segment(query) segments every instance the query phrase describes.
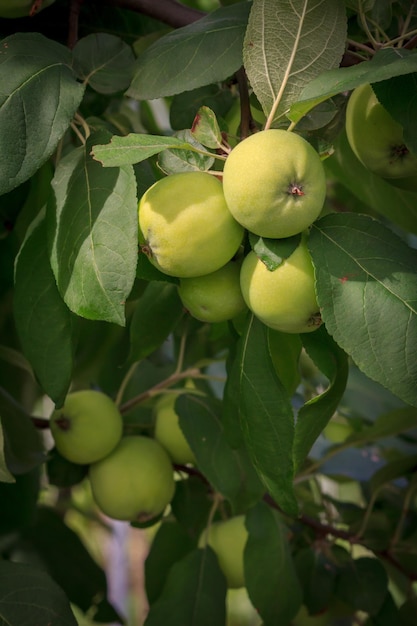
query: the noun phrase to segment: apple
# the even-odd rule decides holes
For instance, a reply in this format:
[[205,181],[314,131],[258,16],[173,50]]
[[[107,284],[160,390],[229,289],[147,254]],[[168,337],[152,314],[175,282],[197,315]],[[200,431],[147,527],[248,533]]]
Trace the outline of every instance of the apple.
[[341,443],[345,441],[354,431],[354,429],[350,423],[348,419],[338,413],[336,413],[328,423],[324,429],[323,433],[326,438],[333,443]]
[[174,463],[183,464],[195,464],[195,457],[179,425],[179,417],[175,410],[175,402],[178,396],[174,393],[169,393],[158,400],[155,406],[155,420],[154,437],[166,450]]
[[403,128],[388,112],[378,100],[370,84],[363,84],[353,90],[349,98],[346,110],[346,133],[349,144],[357,157],[368,170],[386,179],[404,179],[417,174],[417,155],[412,154],[404,143]]
[[89,389],[76,391],[68,394],[62,407],[54,411],[50,419],[50,429],[56,448],[63,458],[77,464],[89,464],[99,460],[109,454],[119,442],[122,436],[123,428],[123,421],[119,409],[111,398],[101,391]]
[[274,238],[288,237],[301,232],[314,222],[322,210],[326,193],[326,181],[325,172],[320,157],[314,148],[298,134],[280,129],[270,129],[255,133],[242,141],[232,150],[226,160],[223,172],[223,190],[227,205],[234,218],[249,231],[263,237]]
[[42,0],[42,2],[33,0],[0,0],[0,18],[16,18],[29,16],[34,5],[34,13],[38,12],[52,4],[56,0]]
[[219,565],[225,576],[228,588],[239,588],[245,586],[244,571],[244,550],[248,536],[248,532],[245,525],[245,515],[238,515],[225,520],[217,521],[211,524],[208,530],[204,530],[199,539],[198,547],[203,547],[207,544],[213,549],[218,559]]
[[242,294],[249,309],[267,326],[280,331],[290,333],[303,333],[315,331],[321,325],[321,318],[315,292],[315,285],[314,270],[310,254],[307,247],[306,237],[303,237],[300,243],[290,256],[283,261],[275,270],[271,271],[266,266],[258,257],[254,251],[250,251],[243,261],[240,275]]
[[175,489],[175,482],[172,464],[167,452],[155,439],[139,435],[130,435],[122,438],[117,447],[105,458],[91,465],[89,469],[89,479],[92,491],[93,499],[101,511],[110,518],[127,521],[147,522],[161,514],[172,500]]
[[237,316],[247,308],[241,292],[240,283],[240,262],[230,261],[224,266],[212,273],[198,277],[181,278],[179,283],[178,292],[184,306],[193,317],[204,322],[214,323],[229,320]]
[[181,278],[205,275],[217,270],[224,265],[234,256],[242,241],[244,230],[232,216],[225,201],[221,182],[214,176],[205,172],[184,172],[165,177],[156,182],[144,193],[139,202],[138,213],[141,246],[151,262],[163,273]]

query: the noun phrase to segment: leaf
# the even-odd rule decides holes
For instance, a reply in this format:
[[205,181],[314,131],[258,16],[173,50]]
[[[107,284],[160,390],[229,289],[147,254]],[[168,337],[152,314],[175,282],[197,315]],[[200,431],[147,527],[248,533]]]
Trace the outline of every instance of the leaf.
[[189,146],[193,146],[193,150],[187,149],[166,149],[159,153],[158,160],[158,165],[162,171],[169,175],[180,172],[191,171],[206,171],[211,168],[215,160],[213,156],[209,156],[203,145],[198,142],[192,135],[190,129],[175,132],[175,137]]
[[216,556],[211,548],[195,549],[171,567],[162,593],[155,604],[151,605],[144,626],[160,626],[165,623],[174,626],[209,626],[225,624],[225,608],[226,582],[218,564]]
[[144,100],[173,95],[224,80],[238,70],[242,64],[242,45],[250,7],[249,2],[240,2],[231,6],[221,7],[193,23],[169,33],[159,39],[142,53],[137,60],[133,79],[126,95],[139,100]]
[[301,241],[301,235],[299,234],[293,236],[280,239],[275,239],[260,237],[252,233],[249,233],[249,242],[253,250],[261,261],[264,263],[268,270],[273,271],[282,264],[284,260],[288,258],[295,250]]
[[327,333],[323,326],[314,332],[302,335],[303,344],[308,354],[329,380],[329,385],[326,390],[305,403],[299,410],[296,421],[294,445],[294,464],[297,471],[303,464],[312,446],[335,412],[343,396],[348,378],[349,368],[347,356]]
[[11,626],[38,626],[43,623],[52,626],[77,626],[77,622],[73,614],[68,600],[61,588],[55,583],[49,575],[37,568],[24,564],[1,560],[0,565],[0,586],[1,590],[0,603],[0,619],[2,623]]
[[333,597],[337,571],[334,563],[326,553],[325,549],[321,550],[319,545],[314,548],[310,546],[303,548],[297,552],[294,558],[298,578],[302,587],[303,595],[303,603],[307,608],[309,613],[313,615],[321,613],[329,607]]
[[356,609],[363,611],[372,615],[377,614],[385,600],[387,593],[388,580],[385,568],[380,561],[374,558],[366,557],[362,557],[351,561],[346,564],[339,574],[336,587],[336,595],[342,600]]
[[382,486],[404,476],[415,475],[417,468],[417,455],[411,455],[391,461],[387,463],[373,474],[369,482],[371,496],[376,494]]
[[342,214],[331,214],[317,221],[310,232],[309,245],[316,273],[316,284],[319,306],[327,330],[367,376],[383,385],[405,402],[413,405],[417,405],[417,363],[415,359],[415,348],[417,337],[416,295],[417,291],[417,252],[406,245],[401,239],[381,223],[367,216],[346,213]]
[[45,219],[41,219],[33,227],[21,247],[15,265],[14,314],[17,332],[24,353],[30,363],[42,389],[59,407],[66,395],[72,378],[74,341],[73,336],[72,315],[60,296],[51,267],[46,246],[47,232]]
[[8,469],[6,460],[5,455],[5,450],[3,430],[0,418],[0,482],[13,483],[15,482],[15,479]]
[[302,601],[302,595],[293,560],[288,539],[288,529],[281,519],[279,513],[264,503],[260,503],[246,513],[246,526],[249,533],[244,552],[245,584],[252,603],[256,608],[263,621],[264,626],[275,626],[279,624],[287,624],[297,613]]
[[0,417],[3,434],[4,446],[4,452],[8,470],[14,474],[22,474],[27,472],[41,464],[45,461],[44,445],[39,433],[33,424],[30,417],[24,410],[7,391],[0,387]]
[[2,40],[0,46],[0,81],[1,85],[0,104],[0,194],[4,194],[31,177],[53,153],[59,141],[67,129],[80,103],[84,93],[84,87],[76,81],[71,68],[71,53],[66,47],[45,37],[39,33],[17,33]]
[[175,409],[179,417],[179,424],[197,460],[197,466],[213,487],[217,491],[230,501],[233,510],[237,512],[240,508],[250,506],[261,497],[263,490],[262,486],[247,456],[240,450],[231,448],[226,439],[223,425],[220,419],[221,411],[221,403],[216,399],[202,398],[194,394],[181,394],[176,401]]
[[73,49],[73,68],[78,77],[87,83],[97,92],[103,94],[112,94],[124,90],[129,86],[133,73],[133,68],[135,57],[131,48],[119,37],[106,33],[92,33],[78,40]]
[[101,163],[105,167],[120,166],[128,164],[134,164],[144,160],[164,150],[188,150],[194,152],[197,150],[193,144],[176,138],[135,133],[124,136],[115,135],[110,142],[104,145],[94,145],[91,153],[95,159]]
[[417,52],[407,50],[403,48],[386,48],[377,51],[370,61],[365,61],[353,66],[334,69],[324,71],[306,85],[299,96],[298,101],[292,105],[288,117],[294,122],[299,121],[308,111],[321,102],[339,93],[349,91],[364,83],[373,83],[417,71]]
[[279,506],[290,515],[297,515],[297,504],[293,491],[293,466],[292,451],[294,436],[294,416],[288,392],[277,376],[270,356],[267,342],[266,327],[253,316],[250,316],[239,340],[234,368],[236,372],[231,374],[237,378],[237,387],[236,391],[239,403],[239,412],[241,428],[249,455],[260,478]]
[[152,280],[147,286],[143,294],[138,301],[130,323],[130,349],[129,362],[139,361],[149,355],[160,346],[179,321],[183,313],[183,306],[178,294],[176,285]]
[[254,0],[244,41],[244,65],[251,85],[265,113],[269,118],[269,126],[274,126],[286,115],[291,105],[298,100],[304,87],[313,79],[324,71],[338,66],[344,52],[346,35],[346,16],[344,3],[329,0]]
[[14,475],[14,483],[6,482],[0,482],[0,500],[2,504],[2,513],[0,517],[0,534],[2,537],[12,534],[16,536],[26,527],[32,524],[36,517],[38,500],[39,499],[42,476],[42,467],[38,466],[26,473]]
[[96,135],[92,135],[84,146],[71,151],[58,165],[52,184],[54,193],[47,207],[48,235],[51,264],[60,293],[70,310],[83,317],[111,322],[121,325],[125,323],[125,301],[131,290],[135,278],[138,246],[138,231],[136,185],[133,168],[129,166],[105,170],[89,156],[92,144],[103,137],[103,130]]
[[207,106],[201,106],[197,112],[192,125],[191,132],[197,141],[203,145],[213,149],[221,148],[222,142],[222,137],[215,113]]

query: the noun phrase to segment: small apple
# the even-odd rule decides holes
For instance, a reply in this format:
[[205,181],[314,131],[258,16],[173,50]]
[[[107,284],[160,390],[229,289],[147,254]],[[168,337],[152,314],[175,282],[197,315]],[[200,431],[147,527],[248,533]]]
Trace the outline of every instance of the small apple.
[[54,411],[50,419],[50,429],[56,448],[63,458],[77,464],[89,464],[99,460],[109,454],[119,442],[122,436],[123,426],[123,420],[118,408],[112,399],[101,391],[88,389],[73,392],[68,394],[62,407]]
[[326,180],[325,173],[320,157],[314,148],[299,135],[279,128],[258,132],[241,141],[230,153],[225,163],[223,174],[223,189],[227,204],[234,218],[248,230],[262,237],[275,238],[289,237],[304,230],[314,222],[322,210],[326,193]]
[[29,16],[33,6],[33,14],[37,13],[55,2],[55,0],[36,0],[0,0],[0,18],[16,18]]
[[244,550],[248,536],[248,532],[245,525],[245,515],[238,515],[225,520],[217,521],[211,524],[208,530],[208,534],[205,529],[199,539],[198,547],[204,547],[207,543],[214,551],[218,559],[219,565],[225,576],[229,588],[239,588],[245,586],[244,571]]
[[146,522],[161,514],[172,499],[175,489],[175,482],[171,460],[163,447],[154,439],[140,435],[124,437],[110,455],[90,466],[89,471],[89,479],[94,500],[101,511],[109,517],[117,520]]
[[175,410],[175,402],[178,396],[173,393],[169,393],[158,400],[155,406],[155,422],[154,437],[166,450],[174,463],[183,464],[195,464],[195,457],[179,425],[179,417]]
[[138,209],[139,226],[142,249],[154,265],[165,274],[178,277],[190,277],[208,274],[222,267],[234,256],[242,241],[244,230],[232,216],[225,201],[221,182],[214,176],[205,172],[186,172],[167,176],[152,185],[141,198]]
[[406,179],[411,176],[417,176],[417,155],[412,154],[404,143],[403,128],[388,112],[378,100],[370,84],[363,84],[353,90],[348,101],[346,112],[346,133],[350,146],[357,157],[368,170],[386,179]]
[[336,413],[328,423],[324,429],[323,434],[330,442],[335,443],[341,443],[345,441],[354,431],[354,429],[350,423],[348,419],[338,413]]
[[304,236],[300,243],[290,256],[283,261],[275,270],[270,271],[258,257],[254,251],[249,252],[243,262],[240,275],[242,293],[246,303],[250,310],[267,326],[280,331],[290,333],[303,333],[315,331],[321,325],[321,318],[315,292],[314,269]]
[[184,306],[194,318],[204,322],[214,323],[229,320],[237,316],[247,308],[241,292],[240,283],[240,263],[231,261],[213,273],[198,277],[182,278],[179,283],[178,292]]

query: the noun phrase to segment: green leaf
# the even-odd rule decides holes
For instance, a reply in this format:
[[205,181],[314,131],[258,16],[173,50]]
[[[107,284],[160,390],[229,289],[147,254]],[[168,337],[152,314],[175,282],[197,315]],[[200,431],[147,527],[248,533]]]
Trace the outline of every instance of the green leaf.
[[195,116],[191,131],[192,134],[199,143],[210,148],[215,149],[221,148],[222,142],[222,137],[215,113],[207,106],[201,106]]
[[362,202],[379,214],[408,231],[417,234],[417,194],[412,192],[399,189],[370,171],[359,161],[351,149],[344,130],[336,140],[334,146],[335,150],[332,156],[325,160],[324,165],[329,179],[334,178],[338,181]]
[[378,559],[367,557],[361,557],[347,563],[338,576],[336,591],[337,596],[356,610],[360,610],[372,615],[378,613],[385,600],[387,594],[388,578],[384,567]]
[[287,333],[268,328],[267,332],[268,346],[274,368],[279,378],[287,390],[290,397],[294,394],[300,382],[300,377],[299,362],[302,345],[300,335]]
[[155,604],[151,605],[144,626],[160,626],[165,623],[174,626],[211,626],[225,624],[225,608],[226,582],[218,564],[216,556],[210,548],[203,549],[195,549],[171,567],[162,593]]
[[249,233],[249,242],[251,247],[258,257],[270,271],[274,271],[286,259],[295,251],[301,240],[301,235],[299,234],[290,237],[279,239],[275,239],[260,237],[252,233]]
[[3,194],[19,185],[32,176],[53,153],[59,141],[67,129],[80,103],[84,93],[84,87],[76,81],[71,68],[71,53],[66,47],[37,33],[17,33],[2,40],[0,46],[0,81],[1,85],[0,104],[0,194]]
[[387,463],[381,468],[374,473],[369,482],[371,495],[375,494],[381,487],[401,477],[415,474],[417,467],[417,455],[406,456]]
[[319,545],[316,547],[307,547],[300,550],[295,555],[294,560],[298,578],[302,587],[303,595],[303,603],[307,608],[309,613],[313,615],[321,613],[328,608],[333,596],[334,592],[337,571],[334,563],[326,553],[325,549],[321,550]]
[[125,323],[125,301],[132,288],[136,273],[138,234],[136,183],[133,168],[129,166],[104,170],[89,154],[93,143],[108,134],[101,131],[96,135],[92,135],[84,146],[71,151],[58,165],[52,184],[54,192],[47,207],[48,233],[51,263],[59,291],[70,310],[85,318],[107,321],[121,325]]
[[160,346],[179,321],[183,313],[183,306],[178,294],[176,285],[152,280],[147,286],[143,294],[138,301],[130,325],[130,349],[129,362],[139,361],[149,355]]
[[0,417],[3,434],[4,444],[4,452],[8,469],[14,474],[22,474],[27,472],[41,464],[45,461],[44,445],[40,435],[33,424],[30,417],[18,403],[4,389],[0,387]]
[[287,624],[297,613],[302,601],[302,595],[293,560],[288,539],[288,529],[281,519],[279,513],[264,503],[260,503],[246,513],[246,526],[249,533],[244,552],[245,584],[252,603],[256,608],[262,618],[264,626],[275,626],[279,624]]
[[236,101],[227,85],[216,84],[212,84],[179,94],[173,97],[169,112],[171,127],[175,130],[190,129],[200,106],[207,106],[212,109],[218,118],[226,116],[233,103]]
[[79,40],[73,48],[73,68],[78,77],[87,83],[97,92],[103,94],[112,94],[124,90],[129,86],[133,73],[133,68],[135,57],[131,48],[120,38],[114,35],[106,33],[93,33]]
[[34,522],[36,516],[38,499],[40,494],[41,478],[41,466],[37,466],[29,472],[21,474],[17,474],[14,478],[15,482],[0,482],[0,498],[2,509],[2,513],[0,517],[0,537],[11,533],[15,534]]
[[181,394],[176,401],[175,409],[179,416],[179,424],[197,460],[197,464],[199,469],[216,491],[220,492],[231,504],[234,512],[251,505],[261,497],[263,489],[250,461],[244,451],[231,448],[226,439],[222,422],[220,418],[221,412],[221,402],[214,398],[203,398],[194,394]]
[[297,101],[304,87],[326,69],[330,69],[338,66],[345,50],[346,28],[346,16],[344,3],[329,0],[254,0],[244,41],[244,65],[251,85],[265,113],[275,125],[286,115],[290,105]]
[[38,626],[43,623],[52,626],[77,626],[77,622],[73,614],[68,600],[61,588],[55,583],[49,575],[37,568],[21,563],[15,563],[3,560],[0,564],[0,587],[2,591],[0,599],[0,620],[9,626]]
[[138,100],[152,99],[173,95],[227,79],[242,66],[242,45],[250,7],[249,2],[240,2],[231,6],[221,7],[191,24],[176,30],[160,38],[140,55],[136,63],[135,74],[130,87],[127,91],[127,95]]
[[[158,165],[162,171],[169,175],[170,174],[187,171],[206,171],[211,168],[215,160],[213,156],[209,156],[203,145],[194,138],[189,129],[175,132],[175,137],[189,146],[193,146],[193,150],[187,149],[166,149],[159,153],[158,160]],[[203,150],[204,154],[201,153]]]
[[42,388],[58,406],[63,402],[70,385],[73,367],[73,334],[72,315],[59,293],[51,267],[46,246],[47,232],[45,219],[41,219],[34,226],[23,243],[16,261],[15,270],[14,311],[16,326],[22,348]]
[[327,330],[367,376],[383,385],[405,402],[413,405],[417,405],[417,363],[415,359],[415,348],[417,337],[416,295],[417,291],[417,252],[406,245],[399,237],[381,223],[367,216],[347,213],[328,215],[315,223],[310,233],[309,246],[315,268],[317,294],[322,316]]
[[294,471],[292,453],[294,434],[294,416],[288,392],[277,377],[268,349],[266,327],[253,316],[250,316],[240,338],[234,367],[236,371],[237,388],[240,422],[249,455],[264,485],[281,508],[290,515],[297,515],[297,504],[293,491],[293,477]]
[[349,370],[347,355],[338,346],[323,327],[314,332],[302,335],[303,344],[308,354],[329,380],[329,385],[327,389],[304,404],[299,410],[296,421],[294,445],[294,463],[296,470],[300,469],[314,443],[333,415],[337,408],[345,391]]
[[0,418],[0,482],[13,483],[15,482],[15,479],[8,469],[5,454],[4,436],[1,422]]
[[349,91],[364,83],[373,83],[417,71],[417,51],[409,51],[403,48],[386,48],[377,51],[370,61],[365,61],[353,66],[334,69],[324,71],[306,85],[299,96],[298,101],[292,105],[288,117],[294,122],[299,121],[308,111],[321,102],[339,93]]
[[404,140],[408,148],[415,153],[417,153],[417,128],[416,124],[417,108],[417,72],[395,77],[387,81],[381,81],[372,86],[378,100],[391,115],[394,119],[400,123],[404,131]]

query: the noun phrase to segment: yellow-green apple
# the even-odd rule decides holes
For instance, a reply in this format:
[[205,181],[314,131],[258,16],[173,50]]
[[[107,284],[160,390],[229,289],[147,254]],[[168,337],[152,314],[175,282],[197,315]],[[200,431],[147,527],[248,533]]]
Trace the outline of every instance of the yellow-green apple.
[[208,529],[204,530],[199,539],[199,547],[203,547],[207,544],[213,549],[218,559],[219,565],[225,576],[229,588],[239,588],[245,586],[244,567],[244,550],[248,536],[248,532],[245,525],[245,515],[238,515],[225,520],[217,521],[211,524]]
[[174,393],[169,393],[158,400],[155,406],[155,420],[154,437],[166,450],[174,463],[183,464],[195,464],[195,457],[186,438],[179,424],[179,416],[175,409],[175,403],[178,396]]
[[53,412],[50,419],[50,429],[56,448],[62,457],[74,463],[81,464],[89,464],[99,460],[109,454],[119,442],[122,436],[123,428],[123,420],[117,405],[109,396],[99,390],[87,389],[73,392],[68,394],[62,407]]
[[223,172],[223,189],[227,204],[234,218],[251,232],[263,237],[272,238],[285,238],[301,232],[311,225],[322,211],[326,193],[326,180],[323,165],[319,155],[309,142],[296,133],[280,129],[270,129],[255,133],[242,141],[232,150],[226,160]]

